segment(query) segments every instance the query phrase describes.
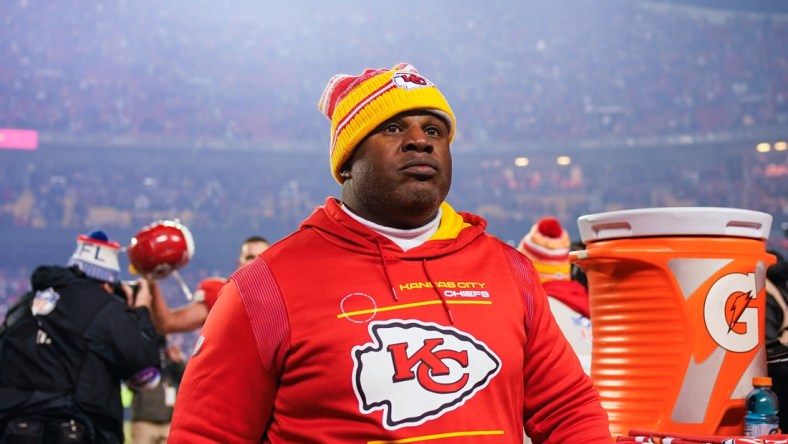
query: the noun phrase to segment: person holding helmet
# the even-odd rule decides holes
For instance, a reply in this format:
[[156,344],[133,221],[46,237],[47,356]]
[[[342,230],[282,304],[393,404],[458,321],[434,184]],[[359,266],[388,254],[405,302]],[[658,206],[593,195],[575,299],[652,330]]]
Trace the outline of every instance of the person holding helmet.
[[[136,272],[145,276],[149,283],[153,297],[152,306],[153,320],[158,332],[163,335],[174,333],[188,332],[200,328],[205,321],[211,308],[218,298],[219,292],[227,280],[221,277],[209,277],[201,281],[189,302],[174,308],[169,307],[157,282],[188,264],[194,253],[194,241],[189,229],[178,221],[158,221],[145,227],[134,236],[128,249],[129,259]],[[250,236],[241,245],[237,265],[241,268],[270,246],[267,240],[260,236]]]
[[[152,290],[154,296],[152,306],[158,324],[164,333],[188,332],[202,327],[210,311],[215,304],[219,297],[219,292],[228,280],[223,277],[213,276],[202,280],[194,293],[192,302],[170,309],[162,296],[158,286],[154,283]],[[240,246],[238,259],[236,263],[239,269],[248,264],[264,251],[270,247],[270,243],[262,236],[254,235],[245,239]]]
[[[140,278],[133,286],[121,281],[118,255],[121,245],[110,240],[102,230],[77,237],[77,247],[66,266],[43,265],[36,268],[31,277],[32,290],[22,296],[8,312],[0,331],[0,443],[123,443],[123,413],[120,390],[122,379],[131,387],[151,388],[158,383],[160,363],[155,331],[148,313],[151,296],[146,281]],[[135,300],[132,307],[126,303]]]
[[[152,304],[152,317],[163,342],[166,343],[168,334],[192,331],[202,326],[217,298],[221,288],[227,281],[221,277],[210,277],[202,280],[187,304],[170,309],[157,282],[186,266],[194,253],[194,241],[189,229],[178,221],[157,221],[145,227],[134,236],[127,251],[133,268],[138,273],[144,274],[150,286],[153,297]],[[162,350],[163,360],[162,384],[154,390],[135,392],[132,403],[132,443],[149,443],[168,438],[173,405],[177,397],[177,389],[186,363],[185,356],[179,363],[170,358],[169,348]],[[269,246],[267,240],[259,236],[251,236],[242,243],[237,263],[239,267],[247,264]],[[189,294],[187,286],[181,283],[185,293]]]
[[232,275],[205,324],[185,372],[174,412],[169,443],[392,443],[414,442],[522,444],[525,430],[535,443],[612,443],[608,419],[594,388],[552,316],[545,292],[531,262],[514,248],[485,232],[486,222],[479,216],[455,211],[446,201],[452,178],[451,144],[456,130],[455,116],[438,88],[409,64],[399,64],[390,69],[367,69],[359,75],[337,75],[330,79],[318,107],[331,120],[330,165],[332,175],[342,186],[342,200],[331,197],[292,233]]

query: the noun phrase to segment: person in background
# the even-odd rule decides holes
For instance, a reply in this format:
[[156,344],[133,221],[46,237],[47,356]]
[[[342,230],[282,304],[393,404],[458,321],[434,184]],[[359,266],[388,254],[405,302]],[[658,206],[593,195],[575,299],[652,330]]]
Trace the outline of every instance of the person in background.
[[775,251],[768,251],[776,257],[776,262],[767,268],[766,279],[766,294],[767,292],[765,323],[765,335],[767,359],[768,376],[772,378],[772,389],[777,396],[780,408],[778,414],[780,421],[780,428],[784,433],[788,431],[788,263],[782,255]]
[[579,268],[573,269],[569,259],[569,253],[572,247],[569,236],[555,217],[545,217],[538,220],[523,237],[518,246],[518,250],[530,259],[538,273],[548,298],[553,315],[578,358],[585,372],[590,375],[591,366],[592,338],[588,290],[585,281],[585,276]]
[[259,256],[259,255],[270,247],[270,243],[266,238],[257,235],[253,235],[244,240],[240,247],[239,256],[237,262],[237,267],[240,268],[246,265]]
[[[438,439],[446,443],[523,443],[524,429],[536,443],[563,442],[610,443],[609,421],[596,392],[554,320],[536,270],[520,252],[485,232],[486,222],[478,216],[456,211],[445,201],[452,179],[451,143],[457,128],[452,110],[436,86],[410,65],[400,64],[390,69],[369,69],[358,75],[337,75],[330,80],[318,106],[331,121],[330,172],[342,186],[342,200],[330,197],[297,230],[231,276],[205,325],[186,370],[175,409],[169,443],[276,443],[419,442]],[[478,88],[492,88],[481,81]]]
[[[155,279],[148,279],[153,295],[152,312],[153,320],[158,332],[165,335],[170,333],[187,332],[200,328],[204,323],[211,309],[218,299],[219,291],[226,282],[227,278],[215,277],[209,277],[200,282],[194,296],[193,300],[183,305],[170,309]],[[239,268],[245,266],[261,253],[271,246],[265,237],[255,235],[247,238],[241,243],[237,264]]]
[[22,296],[9,311],[0,331],[0,443],[123,443],[123,412],[120,396],[121,381],[125,380],[127,385],[141,389],[156,386],[159,374],[159,354],[154,331],[148,312],[151,296],[146,281],[138,280],[133,287],[121,281],[118,256],[121,247],[99,229],[89,234],[77,236],[77,247],[66,266],[43,265],[36,268],[31,277],[32,290]]
[[161,382],[155,389],[144,391],[134,391],[131,406],[131,430],[132,444],[163,444],[167,442],[177,390],[184,372],[186,363],[186,358],[179,344],[174,342],[168,343],[168,338],[164,336],[159,336],[161,363]]

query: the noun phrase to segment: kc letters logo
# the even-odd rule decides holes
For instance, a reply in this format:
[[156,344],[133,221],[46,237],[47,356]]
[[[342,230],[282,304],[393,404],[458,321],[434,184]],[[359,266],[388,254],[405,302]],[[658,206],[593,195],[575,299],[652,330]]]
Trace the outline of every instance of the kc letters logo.
[[369,414],[377,410],[383,410],[383,426],[390,430],[423,424],[461,406],[486,386],[500,371],[501,361],[486,345],[469,334],[451,327],[411,320],[372,321],[368,327],[372,342],[354,347],[351,354],[354,361],[353,385],[362,413]]

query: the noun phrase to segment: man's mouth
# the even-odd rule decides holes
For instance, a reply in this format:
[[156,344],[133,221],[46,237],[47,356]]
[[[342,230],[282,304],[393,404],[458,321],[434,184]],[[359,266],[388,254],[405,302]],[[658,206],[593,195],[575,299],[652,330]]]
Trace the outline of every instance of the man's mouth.
[[430,159],[414,159],[407,162],[401,167],[401,171],[408,174],[419,176],[432,176],[438,173],[438,164]]

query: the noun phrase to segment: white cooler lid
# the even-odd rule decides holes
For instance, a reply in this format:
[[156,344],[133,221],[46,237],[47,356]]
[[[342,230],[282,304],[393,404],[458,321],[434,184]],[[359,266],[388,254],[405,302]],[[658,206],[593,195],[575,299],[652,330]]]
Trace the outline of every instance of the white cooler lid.
[[602,240],[635,237],[670,236],[691,236],[695,235],[744,237],[768,240],[773,217],[769,214],[745,209],[713,207],[663,207],[614,211],[581,216],[577,221],[582,242],[587,243]]

